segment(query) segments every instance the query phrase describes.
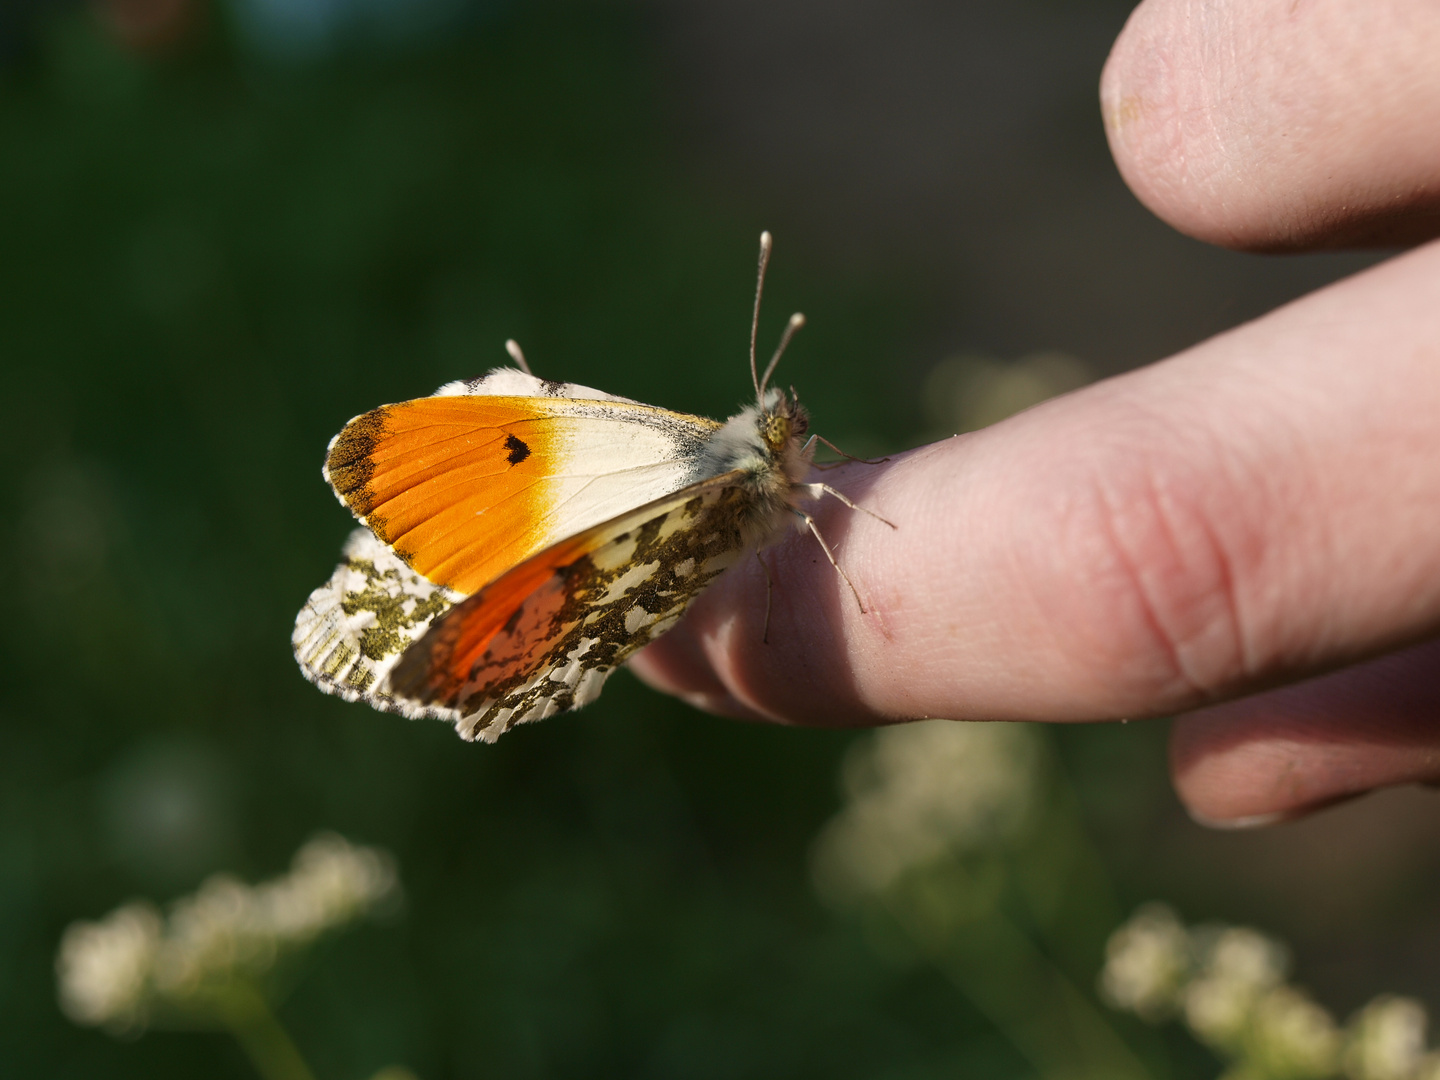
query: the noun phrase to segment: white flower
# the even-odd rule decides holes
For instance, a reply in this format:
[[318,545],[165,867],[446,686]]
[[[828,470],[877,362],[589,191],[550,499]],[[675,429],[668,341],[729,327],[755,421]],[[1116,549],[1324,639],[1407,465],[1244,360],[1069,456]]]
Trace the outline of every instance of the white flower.
[[1113,1006],[1131,1011],[1151,1022],[1164,1018],[1175,1007],[1180,988],[1189,972],[1191,958],[1190,935],[1173,911],[1163,904],[1147,904],[1111,935],[1106,947],[1106,961],[1100,980],[1102,993]]
[[212,985],[228,983],[240,974],[259,974],[271,967],[277,951],[274,936],[264,924],[252,888],[228,875],[215,875],[205,881],[193,896],[182,898],[173,904],[164,939],[156,964],[157,987],[172,1000],[181,1001]]
[[1266,992],[1259,1002],[1253,1017],[1247,1041],[1248,1056],[1251,1062],[1259,1065],[1262,1075],[1287,1078],[1321,1078],[1333,1076],[1341,1041],[1335,1022],[1328,1012],[1297,989],[1289,986],[1280,986]]
[[161,935],[161,919],[152,905],[137,901],[114,911],[101,922],[74,922],[66,929],[59,948],[56,965],[61,1007],[69,1018],[79,1024],[106,1027],[120,1034],[144,1027],[148,1008],[148,986]]
[[1283,944],[1252,929],[1244,927],[1232,927],[1214,931],[1203,926],[1196,934],[1196,943],[1201,951],[1201,963],[1207,975],[1241,985],[1260,987],[1276,985],[1285,978],[1289,967],[1289,952]]
[[391,857],[377,850],[359,847],[334,834],[322,834],[308,841],[294,856],[290,873],[253,887],[223,874],[208,879],[194,896],[175,902],[157,965],[159,986],[174,997],[197,993],[205,984],[224,983],[239,976],[257,977],[269,969],[281,954],[303,947],[323,933],[358,918],[394,894],[398,885]]
[[141,1029],[155,1010],[164,1009],[194,1015],[213,1007],[214,996],[239,982],[256,983],[284,953],[297,951],[325,932],[360,917],[397,893],[398,886],[392,858],[376,849],[360,848],[333,834],[321,834],[298,850],[289,873],[253,888],[228,875],[213,875],[192,895],[176,900],[164,922],[150,904],[133,904],[118,910],[100,923],[75,923],[65,934],[57,960],[62,1008],[77,1022],[125,1030]]
[[1162,1019],[1172,1001],[1177,1001],[1192,1032],[1231,1061],[1221,1080],[1328,1080],[1342,1073],[1349,1080],[1440,1080],[1440,1052],[1426,1052],[1426,1008],[1415,1000],[1392,996],[1378,997],[1358,1013],[1342,1033],[1329,1012],[1296,987],[1285,982],[1290,960],[1284,945],[1249,928],[1209,926],[1187,932],[1168,908],[1154,904],[1145,907],[1111,937],[1100,985],[1111,1003],[1153,1020]]
[[347,922],[390,898],[398,886],[392,858],[378,850],[356,847],[336,834],[322,834],[308,841],[294,856],[291,873],[257,889],[259,905],[268,928],[280,941],[304,943],[330,928]]
[[886,888],[907,871],[952,850],[983,848],[1005,842],[1021,828],[1032,801],[1040,759],[1035,734],[1019,724],[971,723],[938,720],[899,725],[879,730],[851,750],[842,775],[849,803],[827,827],[816,845],[816,883],[834,896],[873,894]]
[[1283,983],[1290,963],[1285,946],[1249,928],[1209,928],[1197,929],[1190,937],[1198,958],[1199,976],[1187,985],[1181,995],[1186,1022],[1202,1041],[1240,1057],[1245,1073],[1268,1078],[1319,1078],[1333,1076],[1342,1039],[1331,1015],[1302,992]]
[[1256,997],[1252,988],[1241,987],[1219,980],[1204,979],[1197,980],[1186,987],[1182,999],[1184,1015],[1188,1026],[1203,1041],[1212,1045],[1228,1048],[1235,1048],[1241,1041]]
[[1187,1023],[1201,1039],[1213,1045],[1228,1048],[1234,1047],[1245,1035],[1251,1012],[1263,993],[1277,986],[1283,981],[1288,965],[1288,955],[1282,945],[1248,928],[1201,928],[1192,935],[1192,944],[1199,956],[1200,975],[1184,989],[1182,1003]]
[[1344,1059],[1346,1075],[1353,1080],[1409,1080],[1419,1075],[1426,1052],[1427,1011],[1419,1001],[1396,996],[1383,996],[1372,1001],[1351,1020],[1349,1037]]

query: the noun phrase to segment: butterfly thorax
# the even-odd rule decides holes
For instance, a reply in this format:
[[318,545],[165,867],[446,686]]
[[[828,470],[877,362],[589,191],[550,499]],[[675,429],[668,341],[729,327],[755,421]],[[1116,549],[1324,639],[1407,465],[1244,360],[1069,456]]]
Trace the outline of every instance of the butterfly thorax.
[[809,425],[808,414],[793,396],[777,389],[769,389],[761,404],[748,407],[729,419],[708,441],[703,469],[710,476],[738,470],[743,476],[744,505],[742,529],[749,543],[763,543],[782,533],[801,495],[795,488],[809,471],[814,451],[803,442]]

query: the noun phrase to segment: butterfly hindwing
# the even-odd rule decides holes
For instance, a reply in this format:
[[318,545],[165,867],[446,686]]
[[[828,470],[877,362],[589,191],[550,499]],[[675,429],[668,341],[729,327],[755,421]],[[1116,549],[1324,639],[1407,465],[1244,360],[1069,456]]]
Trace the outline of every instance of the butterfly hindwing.
[[298,616],[291,642],[304,675],[323,689],[351,701],[364,699],[378,708],[403,712],[406,708],[376,691],[403,652],[423,634],[433,619],[449,610],[462,596],[434,584],[414,572],[366,527],[354,529],[343,550],[342,560],[327,583],[314,591]]
[[748,540],[747,525],[754,508],[738,471],[702,481],[556,544],[520,565],[434,620],[376,689],[382,697],[397,702],[409,715],[424,714],[452,720],[464,738],[491,741],[514,725],[554,715],[594,700],[609,673],[639,648],[669,628],[703,587],[737,558]]

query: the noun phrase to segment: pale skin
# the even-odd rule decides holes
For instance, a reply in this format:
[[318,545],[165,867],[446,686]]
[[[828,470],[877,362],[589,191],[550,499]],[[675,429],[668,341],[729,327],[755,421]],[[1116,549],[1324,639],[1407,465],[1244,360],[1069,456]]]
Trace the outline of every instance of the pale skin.
[[645,680],[715,713],[812,725],[871,725],[921,717],[1065,721],[1180,715],[1171,734],[1173,782],[1192,815],[1211,824],[1260,825],[1386,785],[1440,781],[1440,250],[1440,6],[1431,0],[1147,0],[1132,14],[1103,71],[1100,99],[1112,151],[1125,181],[1152,212],[1190,236],[1245,251],[1295,251],[1382,243],[1414,249],[1163,361],[1050,402],[990,428],[905,453],[880,466],[847,465],[824,478],[898,529],[824,498],[811,511],[863,598],[865,614],[811,537],[794,534],[766,553],[776,577],[768,641],[762,642],[767,580],[752,558],[721,578],[674,630],[632,663]]

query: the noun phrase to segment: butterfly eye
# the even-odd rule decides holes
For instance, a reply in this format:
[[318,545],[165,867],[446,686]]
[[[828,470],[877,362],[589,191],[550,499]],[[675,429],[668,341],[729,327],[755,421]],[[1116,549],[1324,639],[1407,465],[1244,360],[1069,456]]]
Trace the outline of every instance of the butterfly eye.
[[792,434],[792,423],[790,417],[777,413],[770,413],[762,418],[762,437],[769,450],[777,452],[782,449]]

